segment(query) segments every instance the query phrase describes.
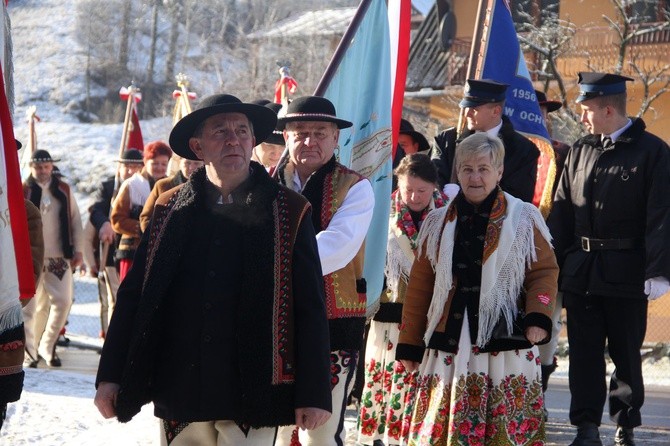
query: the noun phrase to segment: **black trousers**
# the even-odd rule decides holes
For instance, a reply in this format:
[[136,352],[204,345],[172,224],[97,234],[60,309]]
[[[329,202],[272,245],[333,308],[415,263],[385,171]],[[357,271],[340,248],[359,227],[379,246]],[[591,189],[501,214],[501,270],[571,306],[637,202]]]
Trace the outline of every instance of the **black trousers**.
[[610,379],[609,392],[609,406],[610,418],[620,426],[631,428],[641,425],[641,417],[640,410],[644,401],[644,391],[640,353],[646,330],[648,301],[644,300],[599,296],[583,295],[564,292],[564,305],[567,315],[567,327],[569,346],[569,385],[571,394],[570,417],[571,424],[578,425],[584,422],[592,422],[600,425],[605,401],[607,397],[606,376],[606,364],[604,354],[606,342],[610,356],[615,366],[615,370]]

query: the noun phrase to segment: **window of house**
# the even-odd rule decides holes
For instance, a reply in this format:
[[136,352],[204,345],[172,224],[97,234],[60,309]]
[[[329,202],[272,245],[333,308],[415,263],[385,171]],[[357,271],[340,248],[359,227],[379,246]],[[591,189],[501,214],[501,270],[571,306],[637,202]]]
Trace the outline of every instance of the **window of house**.
[[670,14],[670,1],[666,0],[629,0],[626,13],[632,18],[633,23],[645,23],[665,21],[668,14]]

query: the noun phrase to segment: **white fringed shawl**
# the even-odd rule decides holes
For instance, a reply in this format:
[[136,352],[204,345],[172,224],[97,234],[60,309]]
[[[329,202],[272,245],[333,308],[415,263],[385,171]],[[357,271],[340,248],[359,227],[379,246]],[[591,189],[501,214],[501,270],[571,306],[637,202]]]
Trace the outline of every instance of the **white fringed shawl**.
[[134,174],[126,180],[126,185],[129,189],[129,194],[131,205],[145,206],[144,205],[149,196],[151,191],[149,182],[150,181],[139,172]]
[[[523,286],[526,268],[537,260],[533,229],[537,228],[547,242],[551,244],[551,235],[538,209],[531,204],[504,193],[504,210],[502,226],[497,245],[488,258],[483,259],[480,297],[478,334],[476,345],[483,348],[490,339],[492,331],[501,314],[505,317],[509,328],[517,312],[517,299]],[[452,263],[455,235],[456,217],[444,222],[453,205],[453,201],[450,206],[430,212],[423,224],[419,236],[419,250],[426,244],[426,255],[436,274],[434,290],[427,316],[427,326],[424,339],[427,346],[440,320],[451,289],[453,288]]]
[[[397,226],[398,215],[395,204],[393,207],[394,211],[390,215],[387,248],[387,255],[384,273],[387,280],[387,286],[391,293],[391,302],[398,302],[398,292],[400,281],[408,281],[410,273],[415,257],[415,253],[412,247],[412,243],[406,233]],[[429,204],[429,213],[436,209],[436,203],[434,197]],[[393,196],[392,200],[401,200],[400,195],[398,191]],[[445,206],[447,201],[445,198]]]

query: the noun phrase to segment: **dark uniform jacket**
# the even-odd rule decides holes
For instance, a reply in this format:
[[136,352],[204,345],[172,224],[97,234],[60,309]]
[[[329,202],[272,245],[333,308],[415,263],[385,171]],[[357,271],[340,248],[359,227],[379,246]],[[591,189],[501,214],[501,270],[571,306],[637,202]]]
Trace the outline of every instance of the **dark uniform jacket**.
[[[588,135],[577,141],[566,159],[565,167],[556,193],[554,205],[548,221],[561,271],[560,290],[575,293],[646,299],[643,288],[645,279],[662,276],[670,279],[670,152],[667,144],[657,137],[645,131],[645,123],[640,119],[634,119],[632,124],[609,149],[603,149],[600,135]],[[610,240],[615,239],[626,240],[633,248],[583,251],[580,236]]]
[[[515,131],[509,118],[503,116],[499,136],[502,140],[505,148],[504,169],[500,185],[504,191],[526,202],[532,202],[535,187],[537,171],[537,163],[540,153],[535,144],[519,133]],[[431,157],[438,170],[438,182],[441,189],[447,183],[456,182],[451,180],[456,144],[474,132],[465,130],[458,141],[457,139],[456,127],[452,127],[442,132],[436,136],[432,149]]]
[[118,299],[103,349],[96,381],[121,383],[116,406],[118,421],[129,421],[144,404],[153,401],[157,418],[182,422],[229,420],[255,427],[295,424],[295,407],[317,407],[331,411],[329,339],[320,264],[307,201],[299,195],[276,184],[259,164],[252,163],[253,171],[250,177],[232,193],[233,203],[225,205],[216,203],[221,194],[206,178],[204,167],[197,170],[186,183],[163,194],[157,201],[150,228],[142,238],[133,265],[118,291]]
[[[89,208],[89,218],[96,230],[96,236],[94,240],[94,254],[97,262],[99,259],[99,245],[97,235],[105,222],[110,222],[110,213],[111,203],[114,197],[115,183],[115,177],[112,177],[102,182],[100,186],[95,192],[93,198],[94,202]],[[116,234],[115,241],[109,248],[106,264],[106,266],[114,266],[114,254],[121,235]]]

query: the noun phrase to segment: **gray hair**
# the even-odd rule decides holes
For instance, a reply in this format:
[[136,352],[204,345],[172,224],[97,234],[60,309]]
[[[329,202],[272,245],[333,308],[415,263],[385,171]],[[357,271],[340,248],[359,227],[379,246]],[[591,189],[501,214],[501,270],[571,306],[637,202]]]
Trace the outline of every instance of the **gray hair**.
[[455,151],[454,164],[456,173],[464,161],[484,155],[490,155],[491,159],[491,164],[495,169],[499,169],[503,167],[505,151],[504,145],[500,138],[490,136],[485,132],[477,132],[467,137],[457,144]]

